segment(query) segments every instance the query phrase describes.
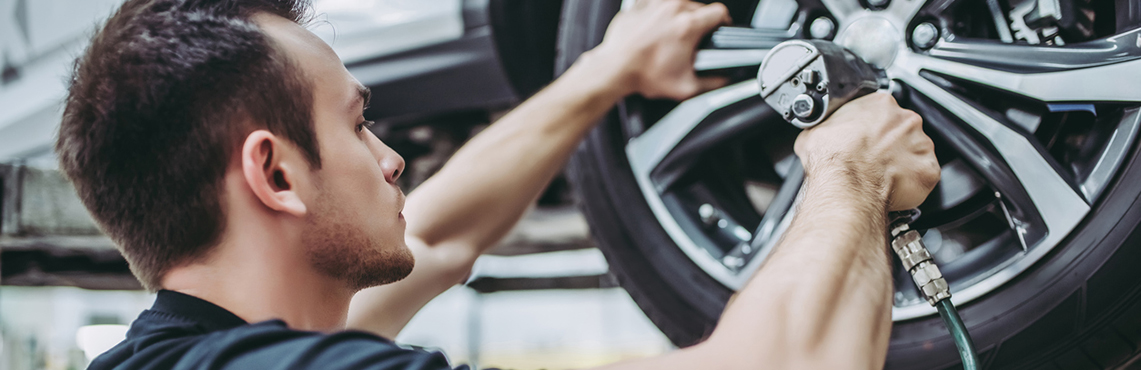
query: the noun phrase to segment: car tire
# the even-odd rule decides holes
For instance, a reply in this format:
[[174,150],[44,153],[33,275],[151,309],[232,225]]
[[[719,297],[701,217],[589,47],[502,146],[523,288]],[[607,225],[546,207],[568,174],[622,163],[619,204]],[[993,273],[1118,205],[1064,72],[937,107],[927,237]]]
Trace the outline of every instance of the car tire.
[[[1075,230],[1051,252],[1015,279],[959,308],[978,349],[984,368],[997,369],[1019,368],[1102,369],[1135,366],[1141,346],[1141,269],[1135,265],[1141,261],[1141,164],[1134,142],[1114,179]],[[649,318],[676,346],[685,347],[700,342],[713,331],[722,310],[734,291],[709,276],[681,251],[655,218],[634,177],[626,155],[622,121],[627,104],[619,104],[588,136],[568,164],[568,174],[595,239],[620,283]],[[937,315],[896,322],[893,326],[886,367],[893,369],[939,369],[959,367],[960,360],[948,332]],[[581,54],[601,42],[609,20],[619,11],[620,0],[565,0],[563,9],[555,71],[559,75]]]

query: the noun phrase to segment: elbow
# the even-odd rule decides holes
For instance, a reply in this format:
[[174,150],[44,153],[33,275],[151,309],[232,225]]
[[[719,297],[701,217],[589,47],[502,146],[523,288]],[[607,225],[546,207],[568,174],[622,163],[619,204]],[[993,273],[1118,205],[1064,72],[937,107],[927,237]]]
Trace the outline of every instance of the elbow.
[[459,243],[445,243],[431,244],[410,242],[408,247],[412,250],[415,260],[414,274],[418,270],[433,275],[433,279],[449,286],[464,283],[470,275],[475,261],[478,257],[478,253],[473,252],[471,248]]

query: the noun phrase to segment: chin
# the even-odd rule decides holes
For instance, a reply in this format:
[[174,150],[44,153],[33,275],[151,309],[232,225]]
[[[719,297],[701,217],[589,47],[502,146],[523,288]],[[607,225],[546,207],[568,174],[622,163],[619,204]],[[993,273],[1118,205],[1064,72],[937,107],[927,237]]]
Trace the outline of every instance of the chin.
[[306,244],[308,259],[315,269],[331,277],[345,282],[351,289],[358,290],[374,286],[387,284],[402,280],[410,274],[415,264],[415,258],[402,237],[399,242],[385,243],[365,236],[360,233],[335,233],[326,238],[318,238]]

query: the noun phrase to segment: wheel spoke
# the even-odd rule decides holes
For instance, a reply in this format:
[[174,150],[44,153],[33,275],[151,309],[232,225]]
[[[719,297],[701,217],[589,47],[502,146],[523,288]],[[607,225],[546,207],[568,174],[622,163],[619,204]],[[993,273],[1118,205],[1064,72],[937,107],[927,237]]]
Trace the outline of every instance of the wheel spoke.
[[771,243],[773,238],[779,235],[778,227],[789,214],[802,186],[804,178],[804,170],[799,158],[794,158],[792,165],[780,188],[767,209],[753,234],[753,239],[750,244],[753,249],[759,250]]
[[898,0],[891,2],[886,11],[892,14],[899,19],[911,20],[918,11],[925,6],[928,0]]
[[1045,102],[1132,102],[1141,101],[1141,91],[1134,82],[1141,81],[1141,59],[1134,60],[1088,68],[1032,73],[1015,73],[949,60],[911,53],[901,53],[889,70],[889,75],[896,77],[905,75],[919,78],[919,71],[929,71],[977,83]]
[[712,34],[709,40],[697,54],[695,62],[695,70],[700,71],[741,67],[755,67],[760,65],[764,57],[771,48],[784,41],[795,38],[800,33],[800,24],[792,23],[787,30],[781,30],[758,28],[734,27],[721,27]]
[[[1062,241],[1077,225],[1091,208],[1082,197],[1055,169],[1051,163],[1027,137],[997,121],[978,109],[915,73],[902,73],[897,68],[892,75],[930,100],[985,138],[1017,179],[1037,212],[1046,231],[1046,235],[1034,244],[1048,246],[1044,248],[1031,247],[1021,258],[986,278],[959,291],[952,299],[957,303],[967,302],[989,292],[1044,256],[1052,246]],[[916,305],[905,307],[896,307],[893,311],[893,320],[919,316],[930,313],[927,306]],[[982,161],[985,167],[986,158]]]
[[1050,72],[1097,67],[1141,58],[1141,45],[1137,41],[1141,33],[1140,28],[1116,36],[1062,47],[1007,44],[986,40],[942,41],[929,51],[930,56],[961,62],[975,66],[1009,71],[1030,72]]
[[840,25],[844,25],[850,17],[858,12],[864,11],[861,5],[857,0],[821,0],[821,2],[830,13],[834,17],[839,21]]
[[[756,81],[749,80],[703,94],[683,102],[641,135],[630,140],[625,148],[634,174],[649,178],[651,173],[657,169],[662,162],[701,123],[715,112],[746,99],[758,97],[759,92]],[[716,143],[716,140],[706,142]],[[696,150],[696,147],[686,150]]]
[[[961,160],[977,171],[990,187],[997,191],[1004,202],[1009,205],[1011,222],[1026,226],[1039,239],[1046,234],[1040,213],[1018,177],[990,142],[980,142],[969,132],[973,129],[956,117],[945,114],[938,104],[923,94],[912,93],[909,100],[910,107],[922,116],[925,122],[925,127],[943,139],[944,145],[948,146],[961,155]],[[943,166],[943,178],[939,187],[950,186],[956,178],[946,176],[949,170],[954,171],[952,162]],[[958,186],[970,186],[967,184],[958,184]]]
[[782,42],[796,37],[800,30],[800,25],[796,23],[792,23],[787,30],[782,30],[762,28],[735,27],[729,26],[719,28],[711,34],[708,46],[712,49],[768,49]]
[[1032,144],[1028,137],[1008,127],[973,106],[918,75],[909,75],[896,76],[921,94],[930,99],[983,136],[1006,163],[1031,198],[1051,233],[1059,228],[1066,229],[1081,218],[1076,210],[1084,211],[1090,209],[1084,199],[1055,169],[1048,159],[1043,156],[1038,147]]
[[730,287],[737,288],[744,284],[744,277],[724,265],[720,259],[711,255],[707,249],[697,245],[680,225],[663,201],[661,188],[651,178],[652,173],[673,150],[703,122],[714,113],[747,99],[758,98],[759,89],[755,80],[749,80],[706,93],[684,101],[639,136],[630,139],[625,148],[627,156],[633,175],[651,210],[664,230],[685,254],[704,271],[714,278]]
[[745,136],[750,131],[754,131],[762,127],[761,122],[781,122],[775,111],[758,97],[754,99],[747,99],[718,111],[704,118],[704,122],[695,128],[668,153],[651,172],[651,178],[660,191],[664,191],[669,188],[689,170],[698,160],[702,154],[731,140]]
[[1117,172],[1125,156],[1127,156],[1141,126],[1141,108],[1134,108],[1125,110],[1121,124],[1113,133],[1107,145],[1105,153],[1098,161],[1087,178],[1079,187],[1087,199],[1097,199],[1113,177]]
[[770,49],[704,49],[697,52],[694,67],[698,71],[703,71],[732,68],[745,67],[752,67],[759,66]]

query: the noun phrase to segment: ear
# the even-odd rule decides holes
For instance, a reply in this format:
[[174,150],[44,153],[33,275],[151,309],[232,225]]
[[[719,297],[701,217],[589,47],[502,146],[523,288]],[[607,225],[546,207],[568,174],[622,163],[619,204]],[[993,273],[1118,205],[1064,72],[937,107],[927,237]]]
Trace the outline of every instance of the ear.
[[247,136],[243,144],[241,154],[241,163],[243,174],[247,184],[259,200],[268,208],[300,217],[307,212],[306,206],[298,195],[296,185],[303,171],[307,169],[307,163],[294,163],[303,160],[299,155],[287,155],[296,150],[267,130],[256,130]]

